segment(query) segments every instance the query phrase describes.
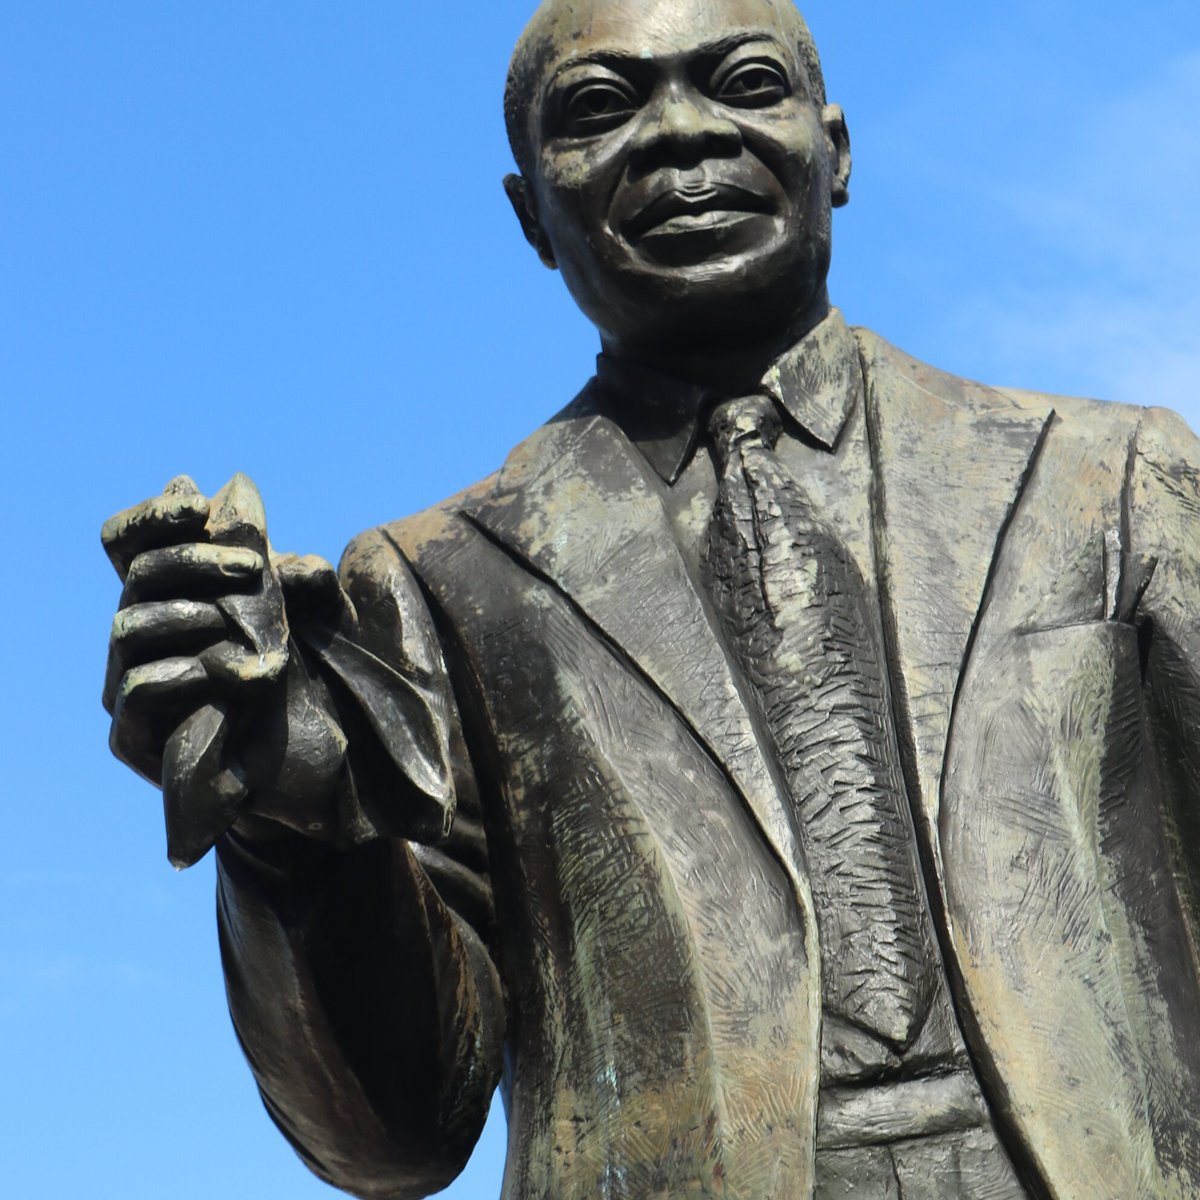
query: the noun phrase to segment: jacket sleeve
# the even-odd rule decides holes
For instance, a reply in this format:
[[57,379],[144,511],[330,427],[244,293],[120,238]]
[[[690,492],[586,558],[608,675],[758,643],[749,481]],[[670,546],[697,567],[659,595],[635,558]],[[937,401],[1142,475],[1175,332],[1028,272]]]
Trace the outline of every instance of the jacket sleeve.
[[[342,562],[342,580],[359,616],[353,638],[322,657],[330,700],[349,741],[343,789],[360,825],[354,844],[337,849],[295,838],[265,846],[227,837],[218,849],[218,917],[231,1015],[269,1113],[306,1163],[323,1180],[362,1197],[416,1198],[441,1190],[461,1171],[480,1133],[499,1077],[505,1026],[503,991],[492,954],[492,900],[479,801],[433,625],[410,569],[385,534],[374,530],[353,542]],[[363,836],[363,822],[379,836]]]

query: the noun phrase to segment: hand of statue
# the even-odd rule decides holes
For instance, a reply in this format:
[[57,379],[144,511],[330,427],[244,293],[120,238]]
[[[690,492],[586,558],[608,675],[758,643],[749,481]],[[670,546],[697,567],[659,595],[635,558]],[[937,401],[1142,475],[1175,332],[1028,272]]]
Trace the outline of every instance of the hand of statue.
[[162,494],[114,516],[102,529],[102,542],[125,585],[111,638],[103,701],[113,717],[110,743],[117,757],[163,789],[171,860],[182,867],[197,861],[233,822],[254,836],[285,826],[311,837],[332,838],[336,825],[334,791],[346,743],[320,687],[290,652],[285,594],[299,593],[301,603],[321,610],[331,626],[352,617],[331,565],[316,558],[272,557],[261,499],[249,479],[237,476],[209,501],[186,476],[172,481]]

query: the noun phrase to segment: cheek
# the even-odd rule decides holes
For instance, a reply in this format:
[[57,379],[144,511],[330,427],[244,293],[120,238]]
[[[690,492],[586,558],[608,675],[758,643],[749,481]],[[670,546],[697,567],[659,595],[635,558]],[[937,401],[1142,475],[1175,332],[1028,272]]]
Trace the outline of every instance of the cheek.
[[769,118],[744,126],[743,131],[746,145],[773,174],[787,195],[796,203],[804,204],[826,173],[823,169],[828,157],[826,143],[820,130],[786,116],[775,119]]
[[544,153],[540,161],[540,174],[548,190],[563,194],[581,197],[582,201],[576,201],[577,206],[598,196],[609,195],[623,169],[623,158],[620,145],[593,141],[576,146]]
[[625,174],[628,158],[627,145],[630,129],[623,127],[608,136],[574,145],[560,145],[544,149],[539,161],[541,178],[546,195],[560,198],[563,208],[584,216],[585,220],[594,225],[606,219],[612,198]]
[[610,218],[611,199],[616,185],[607,173],[595,169],[595,164],[574,156],[571,161],[559,164],[553,175],[543,172],[540,194],[543,223],[559,255],[572,254],[571,246],[580,247],[583,255],[606,254],[613,240]]
[[547,194],[556,197],[573,198],[585,194],[594,171],[594,165],[590,156],[583,149],[554,155],[552,160],[542,160],[541,175]]

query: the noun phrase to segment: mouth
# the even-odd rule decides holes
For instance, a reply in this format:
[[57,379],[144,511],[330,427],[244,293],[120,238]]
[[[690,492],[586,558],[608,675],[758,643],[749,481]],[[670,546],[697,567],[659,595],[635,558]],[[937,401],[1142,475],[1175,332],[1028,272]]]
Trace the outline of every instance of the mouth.
[[666,236],[716,230],[753,216],[770,215],[776,208],[767,198],[731,185],[708,183],[695,189],[673,189],[655,198],[625,223],[622,231],[628,239],[634,240],[648,236]]

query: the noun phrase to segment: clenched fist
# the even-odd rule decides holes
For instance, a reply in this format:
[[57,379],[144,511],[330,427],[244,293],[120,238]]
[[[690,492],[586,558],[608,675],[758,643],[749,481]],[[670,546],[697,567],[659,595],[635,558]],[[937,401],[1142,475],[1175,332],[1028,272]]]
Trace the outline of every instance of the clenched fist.
[[347,745],[322,682],[309,672],[289,641],[288,604],[316,617],[329,628],[349,628],[355,618],[332,567],[322,559],[272,556],[262,502],[251,480],[238,474],[210,501],[187,476],[172,480],[163,493],[113,517],[103,526],[102,542],[125,586],[112,630],[103,700],[113,719],[110,743],[116,756],[163,789],[170,859],[178,866],[192,865],[235,821],[256,834],[282,825],[315,838],[332,838],[336,824],[334,793]]

